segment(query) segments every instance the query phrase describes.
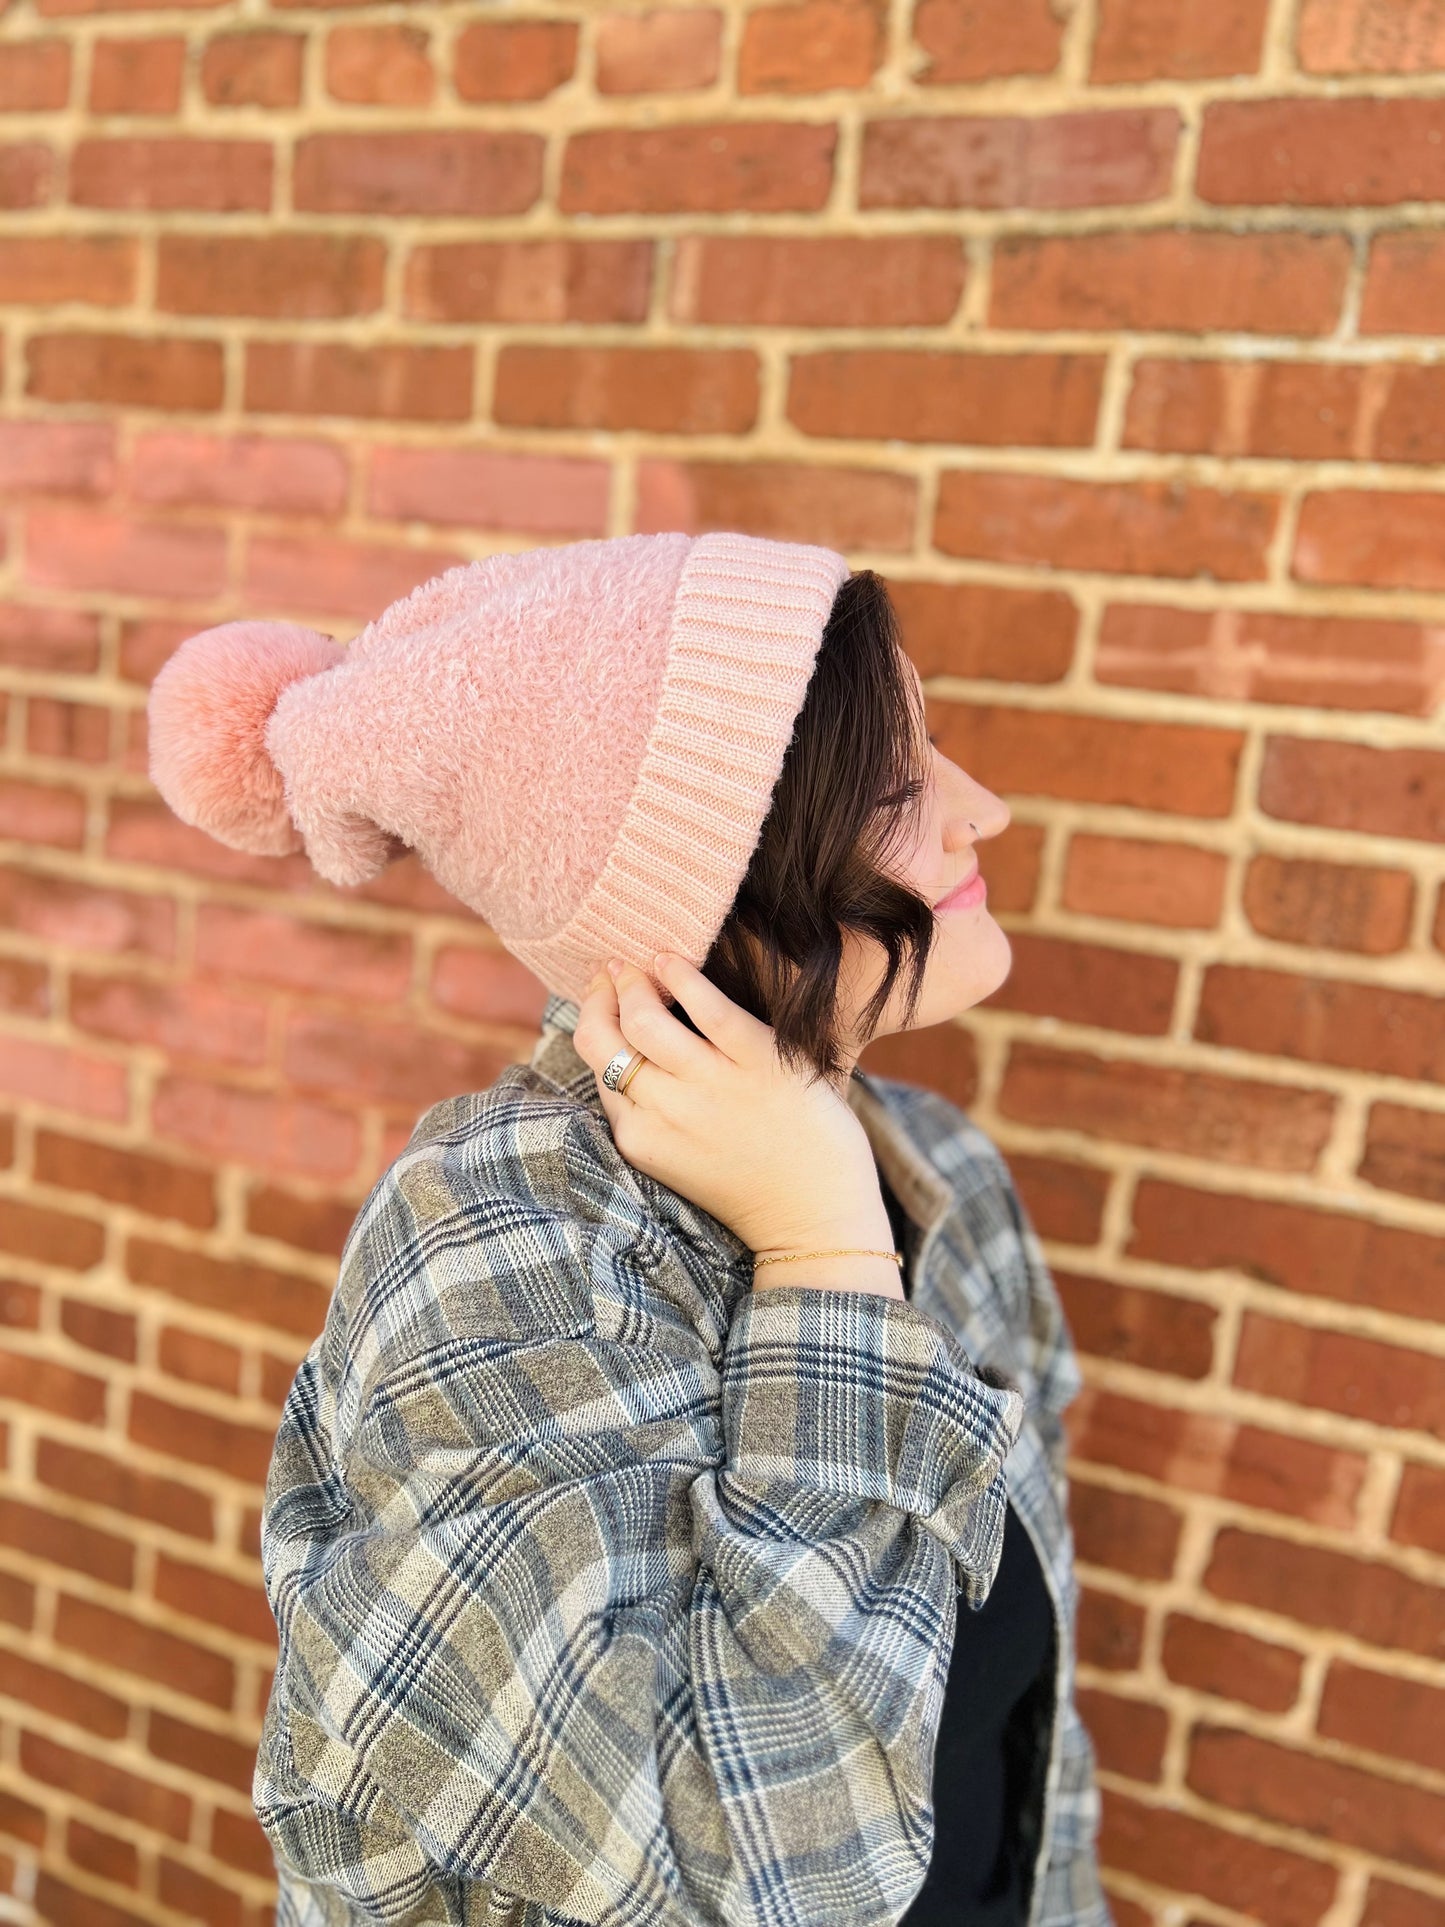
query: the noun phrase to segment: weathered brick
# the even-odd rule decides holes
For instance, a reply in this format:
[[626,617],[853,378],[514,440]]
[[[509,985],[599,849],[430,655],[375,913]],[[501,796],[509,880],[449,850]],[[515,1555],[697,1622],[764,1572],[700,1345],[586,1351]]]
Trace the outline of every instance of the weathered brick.
[[886,583],[900,622],[907,654],[922,678],[946,675],[1037,684],[1060,681],[1071,667],[1078,624],[1078,607],[1067,593],[1050,589],[1015,589],[990,584],[938,582],[889,575]]
[[1445,1553],[1445,1469],[1408,1461],[1403,1468],[1389,1535],[1400,1544],[1419,1547],[1436,1553]]
[[78,1750],[29,1730],[20,1735],[20,1766],[25,1776],[84,1800],[115,1817],[127,1819],[182,1841],[188,1836],[193,1805],[189,1795],[147,1779],[111,1763],[92,1748]]
[[581,457],[446,446],[432,448],[402,444],[375,449],[369,463],[366,507],[371,514],[394,521],[424,520],[438,523],[548,535],[603,536],[606,525],[611,475],[606,462]]
[[1355,489],[1316,490],[1305,497],[1300,513],[1292,565],[1293,576],[1304,582],[1430,589],[1445,587],[1445,495],[1397,490],[1374,492]]
[[1088,1564],[1099,1565],[1141,1578],[1166,1580],[1173,1574],[1183,1522],[1180,1512],[1163,1501],[1097,1484],[1085,1478],[1074,1477],[1069,1488],[1069,1510],[1079,1558]]
[[1314,74],[1427,73],[1445,68],[1445,18],[1435,0],[1304,0],[1297,21],[1295,47],[1301,71]]
[[720,68],[723,15],[718,8],[686,8],[680,6],[655,8],[642,13],[609,12],[596,21],[596,89],[601,94],[638,94],[706,88],[717,80]]
[[156,1452],[191,1464],[208,1466],[233,1478],[259,1483],[264,1482],[274,1443],[273,1431],[240,1422],[215,1411],[177,1404],[138,1389],[131,1394],[128,1438]]
[[1264,746],[1258,802],[1265,814],[1279,819],[1365,833],[1437,842],[1445,841],[1445,753],[1425,748],[1380,749],[1361,744],[1290,737],[1268,737]]
[[427,31],[404,21],[361,23],[336,27],[327,33],[322,44],[321,80],[326,94],[332,99],[351,104],[405,107],[429,107],[436,97],[436,73],[430,53],[430,38]]
[[680,235],[674,249],[669,312],[674,320],[685,322],[730,322],[769,326],[879,327],[940,325],[954,316],[964,289],[968,264],[961,239],[945,235],[837,236],[800,234],[792,235]]
[[913,38],[924,57],[910,76],[917,85],[948,85],[1011,75],[1052,73],[1058,65],[1065,17],[1045,0],[1019,0],[1005,10],[981,12],[976,0],[917,0],[911,22]]
[[787,3],[754,7],[744,17],[738,58],[737,89],[740,96],[762,93],[808,93],[835,88],[865,87],[875,70],[883,50],[887,8],[877,0],[791,0]]
[[76,141],[70,156],[69,199],[77,205],[132,211],[269,212],[272,206],[274,154],[270,139],[221,139],[187,135],[170,136],[84,137]]
[[1161,1777],[1169,1717],[1162,1706],[1089,1686],[1077,1688],[1077,1707],[1089,1731],[1101,1771],[1142,1782],[1157,1782]]
[[36,1476],[40,1483],[96,1506],[150,1520],[192,1537],[209,1541],[214,1529],[211,1497],[176,1479],[148,1473],[113,1457],[85,1450],[51,1438],[41,1438],[36,1445]]
[[1313,337],[1330,331],[1339,316],[1350,267],[1350,247],[1345,237],[1278,232],[1235,234],[1224,231],[1164,228],[1065,236],[1008,236],[994,244],[990,322],[1008,328],[1259,332]]
[[163,335],[144,339],[118,333],[77,333],[33,333],[27,345],[26,395],[41,401],[194,412],[219,409],[224,393],[223,348],[219,342]]
[[1103,1211],[1111,1179],[1108,1171],[1068,1159],[1010,1150],[1007,1160],[1017,1188],[1037,1230],[1045,1238],[1083,1246],[1096,1243],[1102,1230]]
[[208,105],[223,108],[251,106],[274,109],[299,106],[302,97],[304,36],[295,32],[269,31],[250,23],[244,31],[212,34],[199,49],[198,75],[200,96]]
[[147,1718],[147,1750],[156,1758],[202,1780],[215,1781],[249,1797],[257,1752],[254,1744],[185,1721],[153,1708]]
[[472,419],[474,349],[470,346],[383,343],[373,346],[342,342],[255,340],[246,345],[244,371],[244,406],[260,413],[322,414],[397,421],[456,422]]
[[1164,1035],[1170,1027],[1180,966],[1173,959],[1023,931],[1011,935],[1012,965],[1007,981],[992,994],[992,1007],[1025,1011],[1065,1021],[1143,1035]]
[[1156,1805],[1137,1801],[1112,1788],[1105,1794],[1100,1849],[1103,1862],[1173,1893],[1198,1894],[1220,1906],[1241,1911],[1271,1927],[1316,1927],[1335,1895],[1338,1878],[1335,1867],[1296,1851],[1261,1841],[1178,1809],[1175,1795]]
[[1213,929],[1218,919],[1229,861],[1223,853],[1161,840],[1138,840],[1076,832],[1070,840],[1060,897],[1064,907],[1084,914],[1178,928]]
[[567,236],[542,239],[435,241],[411,247],[406,259],[402,307],[407,318],[425,322],[638,322],[648,313],[654,243],[647,239],[595,239]]
[[127,1702],[53,1665],[0,1646],[0,1694],[32,1706],[62,1722],[78,1726],[104,1740],[123,1737],[130,1719]]
[[1320,948],[1356,951],[1371,955],[1387,955],[1400,950],[1408,940],[1414,901],[1414,878],[1406,871],[1261,854],[1251,860],[1245,879],[1242,904],[1250,924],[1262,934],[1279,941]]
[[732,527],[779,540],[826,544],[845,551],[856,546],[904,553],[913,547],[918,485],[915,477],[882,469],[781,461],[712,462],[654,457],[638,462],[636,532]]
[[1225,4],[1209,4],[1209,0],[1102,0],[1089,75],[1094,82],[1142,81],[1159,78],[1195,79],[1257,72],[1260,63],[1268,0],[1225,0]]
[[151,1679],[179,1692],[222,1708],[230,1706],[234,1693],[234,1669],[231,1659],[161,1628],[88,1601],[62,1594],[57,1605],[55,1643],[87,1655],[103,1650],[110,1665],[124,1672]]
[[1081,1585],[1079,1592],[1076,1620],[1077,1657],[1082,1664],[1110,1671],[1134,1671],[1143,1653],[1145,1611],[1138,1603],[1092,1585]]
[[1042,825],[1015,822],[999,837],[991,838],[979,852],[981,869],[988,891],[988,900],[994,911],[1025,911],[1032,908],[1037,898],[1041,871],[1044,834]]
[[375,313],[382,305],[386,249],[379,237],[328,231],[252,235],[158,234],[155,305],[161,312],[215,316],[245,316],[312,321]]
[[1310,1627],[1328,1628],[1381,1648],[1398,1649],[1435,1659],[1445,1650],[1445,1594],[1435,1581],[1416,1578],[1385,1562],[1361,1558],[1297,1539],[1279,1539],[1242,1528],[1224,1527],[1218,1533],[1203,1584],[1216,1597],[1252,1606]]
[[1445,1690],[1417,1679],[1407,1679],[1336,1657],[1329,1666],[1316,1725],[1321,1737],[1337,1739],[1350,1746],[1419,1765],[1437,1773],[1445,1770]]
[[1218,101],[1205,105],[1195,191],[1204,201],[1216,203],[1375,206],[1445,197],[1445,98],[1350,98]]
[[1165,1624],[1161,1652],[1162,1663],[1169,1678],[1194,1689],[1277,1713],[1289,1710],[1296,1702],[1303,1671],[1303,1658],[1299,1652],[1218,1623],[1177,1611],[1171,1612]]
[[1235,581],[1263,579],[1280,505],[1277,496],[1160,481],[1096,482],[1049,476],[948,469],[940,478],[932,541],[944,553],[1005,563],[1119,573]]
[[1001,1116],[1051,1129],[1075,1129],[1092,1136],[1161,1148],[1223,1163],[1303,1173],[1313,1169],[1330,1132],[1335,1100],[1326,1093],[1123,1059],[1111,1059],[1018,1041],[1011,1045],[998,1104]]
[[1353,1333],[1304,1326],[1249,1310],[1242,1321],[1233,1381],[1248,1390],[1298,1406],[1325,1410],[1367,1423],[1439,1435],[1445,1432],[1445,1359]]
[[463,23],[454,43],[453,78],[459,100],[469,101],[527,101],[545,98],[570,78],[575,68],[580,25],[576,21],[539,19],[511,21],[474,20]]
[[1102,391],[1104,364],[1102,357],[1062,355],[963,355],[941,350],[840,349],[792,357],[785,413],[793,425],[808,435],[980,445],[1082,447],[1092,444]]
[[296,140],[293,158],[292,201],[297,212],[484,217],[518,214],[533,206],[541,192],[544,136],[519,129],[450,128],[438,130],[379,130],[302,133]]
[[502,345],[497,358],[492,413],[498,423],[531,427],[645,431],[668,434],[742,434],[756,424],[759,399],[759,366],[751,349],[694,349],[679,347],[580,347],[512,342]]
[[1366,1146],[1359,1169],[1360,1176],[1369,1184],[1436,1202],[1445,1202],[1445,1113],[1427,1112],[1403,1105],[1382,1102],[1372,1105],[1368,1116]]
[[831,124],[750,119],[652,128],[592,128],[570,134],[564,151],[557,206],[562,214],[715,211],[816,211],[824,206],[831,188],[837,132]]
[[107,1381],[43,1357],[0,1349],[0,1398],[11,1399],[81,1423],[98,1425],[104,1421]]
[[137,1322],[133,1315],[108,1306],[89,1303],[81,1299],[67,1297],[60,1302],[61,1328],[67,1338],[86,1349],[132,1363],[137,1355]]
[[1193,1379],[1203,1378],[1211,1368],[1214,1348],[1213,1333],[1218,1314],[1212,1305],[1169,1292],[1123,1284],[1054,1268],[1054,1278],[1076,1347],[1085,1352],[1147,1369]]
[[36,1130],[33,1155],[34,1176],[38,1182],[124,1204],[147,1215],[175,1219],[203,1230],[216,1223],[214,1177],[208,1170],[179,1164],[137,1148],[117,1146],[42,1126]]
[[1441,304],[1445,299],[1445,237],[1433,229],[1409,229],[1375,234],[1371,242],[1358,326],[1362,335],[1383,334],[1435,335],[1439,332]]
[[186,64],[186,41],[179,33],[144,37],[97,38],[92,46],[87,104],[91,114],[171,116],[179,109]]
[[89,1890],[76,1886],[50,1871],[41,1871],[37,1877],[35,1895],[37,1906],[44,1910],[41,1917],[52,1927],[150,1927],[145,1917],[134,1911],[98,1897]]
[[1382,1075],[1445,1082],[1445,1006],[1432,994],[1244,966],[1212,965],[1207,968],[1194,1031],[1201,1041],[1229,1048],[1377,1072]]
[[865,122],[858,194],[860,208],[1060,208],[1148,203],[1168,193],[1181,122],[1174,107],[1161,107],[1037,117],[991,115],[876,119]]
[[258,1576],[247,1584],[224,1573],[161,1553],[156,1560],[154,1587],[156,1600],[183,1614],[269,1648],[276,1646],[276,1625]]
[[1370,1880],[1360,1918],[1360,1927],[1438,1927],[1439,1895],[1412,1888],[1376,1876]]
[[167,1325],[160,1333],[157,1349],[157,1362],[162,1372],[185,1381],[235,1395],[239,1391],[243,1356],[238,1348],[206,1335]]
[[140,1858],[135,1844],[73,1818],[66,1827],[66,1856],[75,1865],[114,1883],[138,1887],[140,1880]]

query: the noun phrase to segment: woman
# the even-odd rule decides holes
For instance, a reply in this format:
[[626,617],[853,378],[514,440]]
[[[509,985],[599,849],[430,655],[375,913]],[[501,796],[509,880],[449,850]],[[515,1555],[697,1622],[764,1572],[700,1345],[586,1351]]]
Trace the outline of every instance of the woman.
[[826,549],[728,534],[578,544],[454,569],[390,609],[345,651],[303,629],[233,624],[184,643],[152,692],[152,774],[176,811],[241,849],[298,848],[332,881],[358,882],[409,846],[551,989],[532,1060],[427,1111],[353,1224],[324,1330],[298,1372],[280,1424],[266,1496],[262,1556],[280,1647],[253,1791],[281,1873],[278,1923],[626,1924],[953,1923],[955,1927],[1104,1927],[1092,1751],[1073,1702],[1073,1580],[1059,1416],[1078,1378],[1055,1292],[1000,1155],[959,1109],[934,1092],[857,1069],[870,1037],[945,1022],[998,987],[1010,954],[977,880],[975,845],[1005,827],[1006,808],[925,741],[922,699],[881,580]]

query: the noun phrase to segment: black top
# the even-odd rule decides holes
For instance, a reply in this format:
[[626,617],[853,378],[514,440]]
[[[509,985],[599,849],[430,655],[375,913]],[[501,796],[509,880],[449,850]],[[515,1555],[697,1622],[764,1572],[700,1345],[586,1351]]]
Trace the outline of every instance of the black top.
[[[1002,1553],[994,1582],[983,1605],[974,1611],[961,1593],[934,1764],[935,1841],[927,1876],[901,1921],[908,1927],[1024,1927],[1029,1904],[1033,1846],[1019,1823],[1027,1794],[1043,1764],[1037,1757],[1035,1695],[1052,1689],[1053,1613],[1040,1565],[1028,1534],[1010,1502],[1007,1509]],[[904,1216],[895,1195],[879,1174],[897,1248],[903,1251]]]

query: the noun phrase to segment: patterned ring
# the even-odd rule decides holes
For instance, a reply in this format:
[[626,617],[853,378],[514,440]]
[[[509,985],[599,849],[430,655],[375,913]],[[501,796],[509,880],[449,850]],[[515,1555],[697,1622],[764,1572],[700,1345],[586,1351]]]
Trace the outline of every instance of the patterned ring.
[[622,1075],[635,1060],[640,1060],[643,1054],[629,1048],[618,1051],[609,1061],[602,1075],[602,1083],[611,1091],[616,1091]]

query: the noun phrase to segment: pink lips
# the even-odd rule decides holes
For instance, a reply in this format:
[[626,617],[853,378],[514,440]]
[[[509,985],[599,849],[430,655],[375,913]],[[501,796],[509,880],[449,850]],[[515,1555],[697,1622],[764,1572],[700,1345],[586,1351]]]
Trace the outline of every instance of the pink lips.
[[975,907],[986,899],[986,886],[981,870],[977,869],[934,905],[936,913]]

